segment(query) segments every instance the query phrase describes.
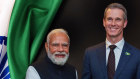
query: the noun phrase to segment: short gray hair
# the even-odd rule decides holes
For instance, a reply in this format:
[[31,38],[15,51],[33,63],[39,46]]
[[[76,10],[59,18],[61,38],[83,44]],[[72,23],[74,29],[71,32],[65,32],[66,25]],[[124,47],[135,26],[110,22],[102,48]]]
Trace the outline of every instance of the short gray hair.
[[106,13],[108,9],[116,9],[114,8],[120,9],[124,12],[124,16],[123,16],[125,21],[126,19],[127,21],[127,11],[125,7],[121,4],[117,3],[111,3],[113,4],[109,4],[106,8],[104,12],[104,20],[106,17]]
[[50,37],[51,35],[55,33],[62,33],[66,34],[69,40],[69,44],[70,43],[70,39],[66,30],[62,29],[54,29],[50,32],[49,33],[47,36],[47,40],[46,40],[49,45]]

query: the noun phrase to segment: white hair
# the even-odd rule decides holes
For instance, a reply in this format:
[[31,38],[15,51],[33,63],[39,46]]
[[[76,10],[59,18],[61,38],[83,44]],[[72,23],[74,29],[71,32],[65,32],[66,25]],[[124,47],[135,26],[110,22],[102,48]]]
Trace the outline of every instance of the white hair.
[[53,34],[58,33],[62,33],[66,34],[67,38],[68,36],[69,42],[70,44],[70,39],[66,30],[62,29],[55,29],[51,31],[47,36],[47,42],[49,46],[50,36]]

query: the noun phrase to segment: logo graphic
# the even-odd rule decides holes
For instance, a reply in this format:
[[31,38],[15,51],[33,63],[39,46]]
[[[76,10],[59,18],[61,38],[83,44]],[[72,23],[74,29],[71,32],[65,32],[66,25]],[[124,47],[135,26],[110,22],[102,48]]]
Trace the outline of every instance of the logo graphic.
[[132,55],[128,52],[125,52],[125,55]]

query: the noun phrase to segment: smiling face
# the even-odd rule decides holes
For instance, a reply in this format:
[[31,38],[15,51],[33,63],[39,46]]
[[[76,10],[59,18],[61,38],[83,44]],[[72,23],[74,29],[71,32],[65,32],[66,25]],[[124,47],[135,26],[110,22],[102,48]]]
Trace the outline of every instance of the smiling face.
[[69,40],[66,34],[61,32],[57,32],[57,33],[52,34],[50,37],[49,45],[46,41],[45,46],[46,50],[48,54],[48,56],[52,61],[54,63],[58,65],[64,65],[68,58],[69,54]]
[[[55,33],[50,36],[49,47],[49,49],[52,54],[56,52],[66,52],[68,55],[69,49],[69,40],[66,34],[59,32],[61,33]],[[62,55],[56,55],[56,57],[65,57]]]
[[127,24],[127,20],[124,20],[124,13],[121,9],[115,8],[113,9],[108,9],[106,12],[106,16],[103,20],[103,24],[105,28],[106,32],[107,39],[114,38],[119,39],[117,40],[121,40],[123,37],[123,30],[126,26]]

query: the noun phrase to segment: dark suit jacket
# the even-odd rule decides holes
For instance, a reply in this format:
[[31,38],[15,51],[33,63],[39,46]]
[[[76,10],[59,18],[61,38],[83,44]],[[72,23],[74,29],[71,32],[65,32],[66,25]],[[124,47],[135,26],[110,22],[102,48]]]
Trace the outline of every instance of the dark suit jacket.
[[[107,73],[106,60],[106,47],[104,42],[102,43],[101,43],[95,46],[87,48],[85,53],[84,62],[83,68],[82,79],[108,79]],[[140,79],[140,50],[137,49],[131,45],[125,42],[122,52],[117,68],[115,74],[114,79]]]

